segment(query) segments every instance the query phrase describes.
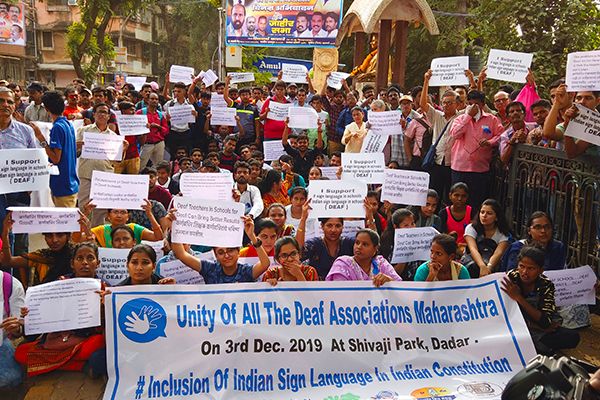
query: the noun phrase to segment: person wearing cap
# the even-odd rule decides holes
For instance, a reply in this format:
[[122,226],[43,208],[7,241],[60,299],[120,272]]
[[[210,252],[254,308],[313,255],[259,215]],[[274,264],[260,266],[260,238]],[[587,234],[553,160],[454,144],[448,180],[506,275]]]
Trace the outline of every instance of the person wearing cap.
[[0,80],[0,87],[7,87],[9,83],[7,80]]
[[287,85],[287,89],[286,90],[287,94],[286,99],[287,97],[288,101],[293,103],[296,99],[298,88],[296,83],[292,82]]
[[42,96],[44,92],[43,86],[38,82],[32,82],[27,88],[27,89],[31,102],[25,111],[24,116],[25,122],[28,123],[34,121],[47,122],[51,122],[51,118],[45,109],[42,104]]
[[91,107],[92,105],[91,99],[92,97],[92,91],[84,86],[79,86],[78,95],[79,93],[79,104],[78,102],[79,107],[85,110]]
[[[406,153],[403,139],[403,135],[391,135],[391,148],[390,159],[398,162],[401,167],[409,166],[409,158]],[[400,120],[403,130],[406,129],[413,119],[421,117],[412,107],[413,103],[413,98],[409,95],[401,95],[399,99],[400,110],[402,114]],[[392,90],[390,93],[393,97],[395,92]]]

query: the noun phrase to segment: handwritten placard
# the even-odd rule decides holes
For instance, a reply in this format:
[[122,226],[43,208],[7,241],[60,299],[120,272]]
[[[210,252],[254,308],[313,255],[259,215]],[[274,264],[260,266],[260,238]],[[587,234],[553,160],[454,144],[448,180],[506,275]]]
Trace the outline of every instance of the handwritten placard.
[[81,153],[81,158],[102,160],[121,161],[123,156],[123,146],[124,144],[122,136],[88,132],[84,132],[82,152]]
[[215,92],[211,92],[211,100],[210,105],[212,110],[216,108],[224,108],[228,107],[228,105],[224,98],[224,96]]
[[490,79],[522,83],[526,82],[526,78],[533,59],[533,54],[529,53],[516,52],[496,49],[491,49],[487,61],[487,77]]
[[322,176],[330,180],[338,180],[337,172],[339,168],[340,167],[319,167],[322,173]]
[[141,205],[145,204],[144,199],[148,198],[149,182],[149,175],[135,175],[117,174],[99,171],[93,171],[90,196],[97,208],[104,209],[109,209],[113,208],[122,209],[142,209]]
[[146,134],[150,132],[149,128],[147,127],[148,123],[148,119],[147,115],[140,114],[138,115],[131,115],[118,114],[116,117],[120,135],[127,136],[133,136]]
[[232,195],[233,181],[232,174],[214,173],[183,173],[180,179],[180,189],[183,195],[197,198],[201,198],[210,200],[227,201],[232,201]]
[[274,140],[270,141],[264,141],[263,146],[264,160],[269,161],[278,160],[280,156],[286,154],[285,150],[284,150],[282,142],[279,140]]
[[169,73],[169,82],[176,83],[180,82],[188,85],[192,83],[194,75],[194,68],[192,67],[183,66],[175,65],[171,65]]
[[567,136],[573,137],[595,145],[600,146],[600,113],[594,110],[589,109],[580,104],[576,104],[579,111],[579,113],[577,117],[569,121],[565,134]]
[[384,153],[342,153],[342,168],[343,170],[342,179],[350,179],[360,181],[369,184],[380,184],[384,182],[385,174],[385,168]]
[[12,232],[16,234],[23,233],[37,233],[42,232],[46,233],[59,232],[76,232],[80,231],[79,217],[80,217],[78,208],[41,207],[9,207],[8,210],[12,212],[12,218],[14,221]]
[[432,60],[431,65],[432,75],[428,84],[432,87],[458,85],[469,85],[469,80],[465,74],[465,70],[469,69],[469,61],[468,56],[459,56],[455,57],[450,57],[436,58]]
[[361,147],[361,152],[366,153],[379,153],[383,152],[389,138],[389,135],[384,135],[376,134],[371,131],[369,131],[363,140],[363,143]]
[[281,103],[270,100],[268,105],[269,111],[267,115],[268,119],[279,121],[284,121],[287,117],[289,113],[288,110],[290,106],[290,103]]
[[97,270],[97,274],[102,280],[107,282],[109,285],[114,286],[126,279],[129,276],[127,268],[127,257],[131,249],[100,248],[99,247],[98,253],[100,264]]
[[390,169],[386,169],[384,182],[382,188],[381,201],[387,200],[394,204],[411,205],[421,206],[426,204],[429,182],[429,174],[424,172]]
[[141,76],[127,76],[126,79],[126,83],[129,83],[133,85],[136,91],[140,91],[142,87],[146,82],[147,81],[147,77]]
[[224,125],[225,126],[236,126],[236,108],[211,108],[211,113],[210,124],[214,126]]
[[584,91],[600,91],[600,50],[594,50],[596,51],[577,52],[568,54],[566,70],[566,84],[569,92]]
[[204,84],[208,87],[214,83],[219,79],[217,75],[212,69],[208,69],[210,70],[200,74],[202,74],[202,80]]
[[350,75],[350,74],[342,72],[331,72],[327,79],[327,86],[328,86],[337,90],[341,89],[342,87],[342,80],[343,80],[347,79]]
[[234,84],[237,83],[251,82],[255,81],[255,78],[254,73],[250,72],[230,72],[226,75],[231,77],[231,79],[230,83]]
[[423,227],[419,228],[395,229],[394,236],[394,247],[392,259],[392,263],[402,263],[421,260],[428,260],[430,256],[431,241],[433,237],[439,233],[434,227]]
[[368,113],[368,123],[370,126],[370,131],[375,134],[382,135],[402,135],[402,128],[400,121],[402,114],[400,111],[390,111],[376,112],[370,110]]
[[174,278],[177,284],[191,285],[194,284],[205,284],[204,280],[201,274],[187,266],[177,259],[173,261],[165,262],[160,265],[160,272],[161,276]]
[[557,306],[566,306],[578,304],[596,304],[596,299],[594,287],[596,283],[597,279],[593,269],[589,266],[583,266],[578,268],[548,271],[543,272],[554,284],[555,288],[555,301]]
[[192,105],[186,104],[178,105],[168,108],[168,112],[170,119],[171,125],[180,126],[195,122],[195,118],[192,113],[193,109],[194,109]]
[[305,65],[297,64],[292,64],[282,63],[282,81],[290,83],[307,83],[307,78],[308,70]]
[[310,213],[311,218],[332,217],[364,218],[365,215],[364,202],[367,192],[367,184],[362,182],[345,180],[329,181],[331,180],[312,180],[309,186],[309,197],[312,209]]
[[311,107],[296,107],[290,106],[288,109],[288,114],[289,120],[288,125],[290,128],[301,129],[317,129],[318,125],[318,120],[319,118],[316,110]]

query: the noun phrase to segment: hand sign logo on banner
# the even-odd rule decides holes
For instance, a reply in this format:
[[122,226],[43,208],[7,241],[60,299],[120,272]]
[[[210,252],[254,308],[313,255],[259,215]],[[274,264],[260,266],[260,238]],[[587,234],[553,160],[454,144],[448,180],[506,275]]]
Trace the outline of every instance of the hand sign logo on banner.
[[150,299],[141,298],[132,300],[123,305],[118,317],[118,322],[121,333],[130,340],[137,343],[148,343],[153,341],[159,337],[166,337],[165,333],[166,325],[166,313],[162,306]]

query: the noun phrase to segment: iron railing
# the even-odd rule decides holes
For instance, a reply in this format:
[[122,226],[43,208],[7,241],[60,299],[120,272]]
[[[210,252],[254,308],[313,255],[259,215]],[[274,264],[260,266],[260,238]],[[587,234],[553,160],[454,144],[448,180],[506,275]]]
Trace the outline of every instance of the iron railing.
[[515,147],[510,165],[507,169],[498,159],[494,164],[493,168],[495,179],[493,183],[493,194],[504,206],[514,234],[518,238],[525,238],[527,234],[527,221],[531,213],[538,210],[547,212],[553,219],[554,237],[564,243],[568,248],[567,261],[568,267],[576,267],[589,264],[598,272],[600,265],[599,241],[600,233],[600,158],[586,155],[569,160],[563,151],[522,144]]

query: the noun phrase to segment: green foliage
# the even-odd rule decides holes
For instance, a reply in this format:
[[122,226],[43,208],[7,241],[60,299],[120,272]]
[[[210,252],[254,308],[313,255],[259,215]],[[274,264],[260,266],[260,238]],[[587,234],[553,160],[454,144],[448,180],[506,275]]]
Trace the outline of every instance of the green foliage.
[[[272,76],[270,72],[259,72],[258,68],[254,64],[254,63],[263,59],[266,55],[267,48],[263,47],[243,47],[242,52],[242,69],[231,69],[233,70],[237,70],[241,72],[254,72],[255,81],[247,84],[248,85],[262,86],[269,83]],[[245,84],[241,84],[242,86]]]

